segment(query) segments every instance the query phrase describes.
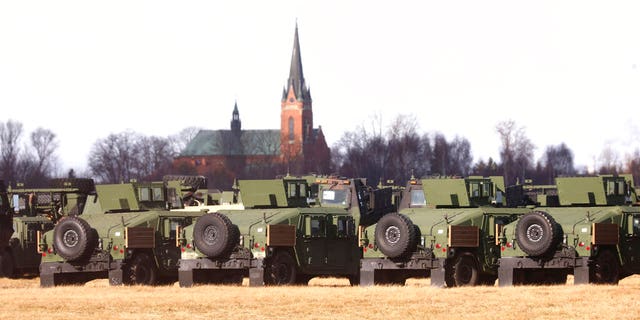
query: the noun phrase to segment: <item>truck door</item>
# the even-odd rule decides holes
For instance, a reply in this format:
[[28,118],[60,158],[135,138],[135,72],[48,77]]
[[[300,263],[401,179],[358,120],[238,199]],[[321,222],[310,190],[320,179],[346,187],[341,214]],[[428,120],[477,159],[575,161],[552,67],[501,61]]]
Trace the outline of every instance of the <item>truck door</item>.
[[360,249],[358,245],[355,229],[355,224],[353,216],[328,216],[327,233],[327,261],[326,270],[355,270],[359,267],[360,255]]
[[327,219],[325,215],[318,215],[311,214],[301,216],[300,234],[303,235],[296,245],[296,250],[299,256],[301,267],[307,270],[308,273],[313,273],[323,269],[326,264],[327,253],[326,234]]
[[624,232],[624,239],[621,239],[621,246],[622,260],[628,270],[635,272],[640,272],[640,213],[626,213],[626,232]]
[[177,269],[179,260],[181,256],[180,248],[176,246],[176,240],[178,227],[182,228],[192,223],[190,217],[161,217],[160,222],[159,235],[160,239],[156,240],[158,244],[156,247],[156,254],[160,268],[169,271]]

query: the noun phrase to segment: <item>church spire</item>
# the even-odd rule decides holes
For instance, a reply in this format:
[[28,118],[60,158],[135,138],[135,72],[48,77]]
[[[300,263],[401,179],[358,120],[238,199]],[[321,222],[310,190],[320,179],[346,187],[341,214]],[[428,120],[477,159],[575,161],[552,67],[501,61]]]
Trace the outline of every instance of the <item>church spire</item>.
[[283,97],[283,101],[287,98],[287,94],[289,90],[293,89],[296,99],[301,101],[310,100],[310,94],[309,90],[306,85],[303,73],[300,48],[297,21],[296,24],[294,38],[294,42],[291,61],[289,78],[287,82],[287,86],[284,90]]
[[239,113],[237,105],[237,101],[236,100],[234,107],[233,114],[232,112],[231,131],[235,134],[239,134],[241,130],[241,122],[239,117]]
[[292,80],[298,81],[304,81],[302,66],[300,49],[297,22],[296,23],[294,38],[294,43],[291,62],[289,78],[290,83]]

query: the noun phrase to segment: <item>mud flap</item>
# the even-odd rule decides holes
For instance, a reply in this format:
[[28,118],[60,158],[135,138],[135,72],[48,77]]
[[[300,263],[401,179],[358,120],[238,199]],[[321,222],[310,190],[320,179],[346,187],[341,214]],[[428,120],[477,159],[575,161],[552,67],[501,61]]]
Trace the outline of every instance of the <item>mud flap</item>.
[[257,259],[255,265],[251,265],[253,266],[249,269],[249,286],[254,287],[260,286],[264,286],[264,260],[262,259]]
[[118,286],[123,284],[123,273],[122,269],[117,269],[113,270],[109,270],[108,275],[109,280],[109,284],[113,286]]
[[190,270],[179,270],[178,273],[179,286],[182,287],[192,287],[194,283],[194,273],[193,269],[188,269]]
[[41,273],[40,276],[40,286],[43,287],[54,287],[55,285],[54,274],[52,273]]
[[573,271],[574,273],[574,285],[587,284],[589,284],[589,276],[590,272],[589,269],[590,269],[588,264],[589,260],[588,257],[583,257],[583,258],[577,261],[577,265],[575,266]]
[[440,258],[437,259],[439,265],[435,268],[431,270],[431,286],[434,287],[441,287],[439,288],[445,287],[445,269],[446,259]]
[[514,268],[505,266],[501,263],[501,264],[498,269],[498,283],[499,287],[513,286],[513,282]]
[[360,272],[360,286],[364,287],[369,286],[373,286],[375,283],[375,270],[373,269],[361,269]]

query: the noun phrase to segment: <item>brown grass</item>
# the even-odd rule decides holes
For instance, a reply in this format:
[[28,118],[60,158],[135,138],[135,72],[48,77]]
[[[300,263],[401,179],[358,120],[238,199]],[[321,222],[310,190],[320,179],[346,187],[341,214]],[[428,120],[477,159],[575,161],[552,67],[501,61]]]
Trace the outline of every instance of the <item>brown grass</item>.
[[245,285],[241,287],[225,286],[199,286],[191,288],[180,288],[176,285],[156,287],[109,287],[106,280],[96,280],[81,286],[39,288],[39,279],[18,280],[0,279],[0,318],[9,319],[163,319],[358,319],[489,319],[638,319],[640,315],[640,275],[622,280],[618,286],[571,285],[550,287],[513,287],[509,288],[487,287],[443,289],[431,288],[428,280],[409,280],[406,287],[350,287],[345,279],[313,279],[308,287],[278,287],[252,288]]

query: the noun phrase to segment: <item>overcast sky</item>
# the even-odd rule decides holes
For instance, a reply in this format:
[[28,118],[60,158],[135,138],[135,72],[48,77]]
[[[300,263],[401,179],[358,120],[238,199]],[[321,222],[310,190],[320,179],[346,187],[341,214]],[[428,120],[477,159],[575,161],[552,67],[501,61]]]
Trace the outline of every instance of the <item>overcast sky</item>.
[[640,2],[584,1],[257,1],[1,1],[0,11],[0,121],[11,119],[24,123],[26,135],[39,126],[53,130],[61,141],[58,153],[64,168],[85,169],[90,148],[96,140],[129,129],[147,135],[169,136],[190,125],[211,129],[228,129],[235,100],[238,104],[243,129],[279,129],[281,92],[288,77],[295,26],[298,22],[304,74],[312,94],[315,126],[321,125],[330,147],[347,131],[365,123],[376,113],[389,122],[400,113],[415,116],[423,132],[442,132],[449,140],[461,135],[471,142],[474,159],[499,158],[499,141],[494,125],[509,118],[525,128],[539,157],[546,147],[564,142],[574,151],[576,166],[593,165],[608,144],[622,157],[640,146]]

